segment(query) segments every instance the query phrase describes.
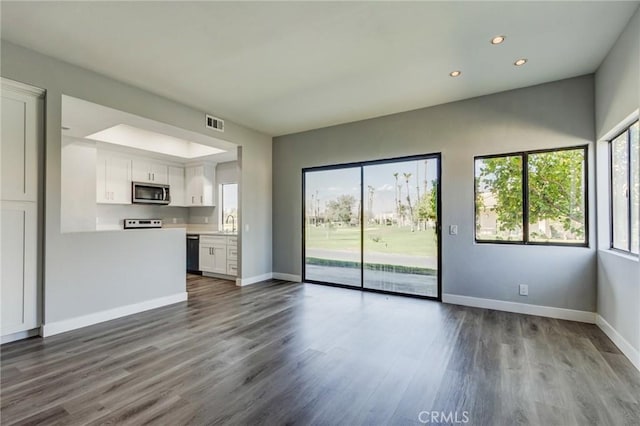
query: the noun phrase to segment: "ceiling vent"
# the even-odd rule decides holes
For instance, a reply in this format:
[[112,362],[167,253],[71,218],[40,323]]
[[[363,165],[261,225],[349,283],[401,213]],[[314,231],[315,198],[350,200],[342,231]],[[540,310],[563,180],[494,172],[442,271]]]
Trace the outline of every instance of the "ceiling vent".
[[224,132],[224,120],[212,116],[207,114],[206,117],[206,127],[210,129],[216,130],[222,132]]

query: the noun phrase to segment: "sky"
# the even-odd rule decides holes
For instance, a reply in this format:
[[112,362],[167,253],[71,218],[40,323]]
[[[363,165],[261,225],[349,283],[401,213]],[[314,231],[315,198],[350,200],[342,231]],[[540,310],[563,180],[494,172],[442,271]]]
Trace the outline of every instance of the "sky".
[[[373,214],[390,213],[394,211],[395,195],[394,188],[396,184],[394,173],[398,172],[398,184],[402,185],[402,202],[406,204],[407,189],[403,173],[411,173],[409,184],[412,205],[417,201],[416,176],[418,176],[421,196],[424,190],[425,170],[425,160],[406,161],[365,166],[364,171],[365,199],[365,209],[368,204],[368,186],[375,188],[373,195]],[[305,195],[307,206],[311,205],[312,196],[319,198],[321,212],[328,201],[335,199],[341,195],[353,195],[359,202],[360,196],[360,167],[307,172],[305,178]],[[437,159],[428,159],[426,165],[427,188],[430,192],[432,185],[432,181],[436,179],[437,173]]]

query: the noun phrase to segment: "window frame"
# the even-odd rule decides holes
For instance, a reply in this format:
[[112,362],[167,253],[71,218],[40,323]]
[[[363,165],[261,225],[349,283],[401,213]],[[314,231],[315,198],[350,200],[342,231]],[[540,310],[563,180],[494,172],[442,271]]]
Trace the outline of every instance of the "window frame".
[[[640,253],[632,253],[632,234],[633,230],[632,217],[632,208],[631,190],[632,180],[631,141],[631,129],[636,123],[640,123],[640,119],[636,119],[624,126],[622,130],[614,134],[608,141],[608,149],[609,159],[608,163],[609,171],[609,237],[609,250],[638,258]],[[613,142],[625,132],[627,135],[626,139],[627,145],[627,186],[629,193],[627,200],[627,249],[622,249],[614,246],[614,227],[613,196],[614,192],[613,183],[613,175],[614,171],[613,162]]]
[[[473,164],[474,197],[473,201],[474,205],[474,243],[479,244],[519,245],[526,246],[553,246],[590,248],[589,205],[589,163],[588,158],[589,144],[584,145],[523,151],[505,153],[475,156]],[[528,160],[530,155],[567,151],[582,150],[584,157],[583,177],[584,187],[583,193],[584,207],[584,226],[584,243],[562,242],[530,241],[529,230],[529,183]],[[523,238],[521,241],[511,240],[496,240],[478,239],[477,232],[477,222],[478,213],[476,175],[476,161],[486,159],[506,157],[513,157],[520,156],[522,164],[522,203],[523,213],[522,218],[523,222],[522,226]]]

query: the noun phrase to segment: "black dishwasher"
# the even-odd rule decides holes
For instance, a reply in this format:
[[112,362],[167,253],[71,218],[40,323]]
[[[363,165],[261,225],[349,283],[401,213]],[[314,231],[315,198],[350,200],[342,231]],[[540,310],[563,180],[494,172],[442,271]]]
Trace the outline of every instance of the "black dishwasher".
[[199,267],[199,235],[193,234],[187,234],[186,238],[187,246],[187,259],[186,266],[187,272],[200,274]]

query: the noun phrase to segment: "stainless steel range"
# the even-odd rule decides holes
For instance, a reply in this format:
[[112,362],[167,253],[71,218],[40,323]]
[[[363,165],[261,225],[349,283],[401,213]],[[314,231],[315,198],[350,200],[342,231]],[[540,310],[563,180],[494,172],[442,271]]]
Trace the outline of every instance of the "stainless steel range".
[[124,229],[134,229],[157,228],[162,228],[162,219],[124,219]]

